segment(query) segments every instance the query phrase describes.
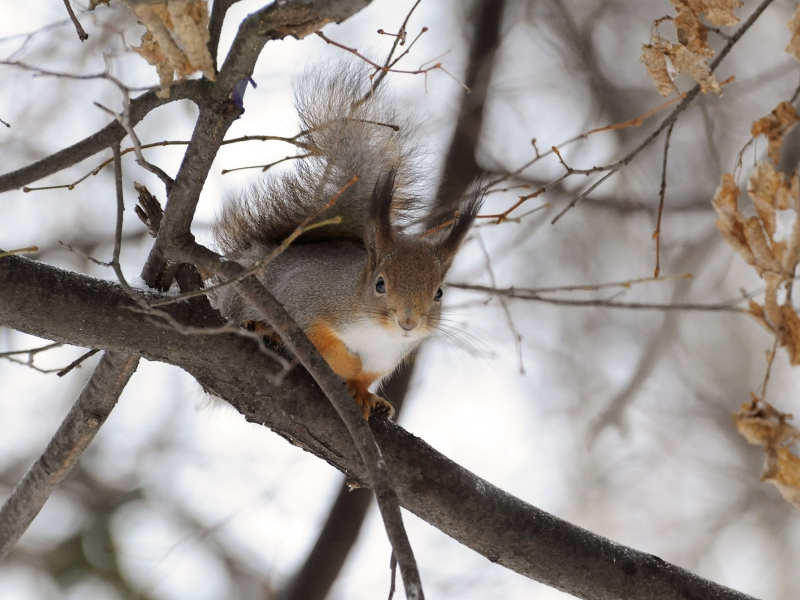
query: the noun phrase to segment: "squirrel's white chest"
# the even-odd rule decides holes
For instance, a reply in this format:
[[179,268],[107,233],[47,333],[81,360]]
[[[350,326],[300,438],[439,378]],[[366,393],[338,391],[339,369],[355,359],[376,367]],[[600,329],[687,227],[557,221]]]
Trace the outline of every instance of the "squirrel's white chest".
[[420,334],[404,336],[399,332],[390,331],[378,324],[366,322],[349,325],[337,332],[349,351],[360,358],[362,362],[362,367],[365,372],[379,373],[382,377],[391,373],[407,354],[413,350],[425,337]]

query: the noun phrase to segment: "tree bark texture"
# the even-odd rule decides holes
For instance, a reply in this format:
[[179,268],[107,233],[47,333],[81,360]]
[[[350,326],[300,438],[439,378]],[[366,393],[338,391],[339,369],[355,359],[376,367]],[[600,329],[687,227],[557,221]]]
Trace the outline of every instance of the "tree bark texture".
[[[287,440],[329,462],[348,477],[366,485],[366,474],[348,431],[310,376],[296,367],[278,388],[270,384],[264,374],[279,370],[251,341],[234,335],[187,336],[132,310],[134,304],[117,285],[14,256],[0,258],[0,324],[54,341],[136,355],[179,366],[194,376],[205,388],[231,403],[247,420],[270,428]],[[744,600],[751,597],[716,584],[655,557],[615,543],[540,510],[507,493],[452,462],[424,442],[390,421],[374,419],[371,423],[391,473],[402,506],[490,560],[547,585],[588,600],[638,599],[643,600]],[[191,301],[164,308],[178,321],[197,328],[221,324],[221,317]]]

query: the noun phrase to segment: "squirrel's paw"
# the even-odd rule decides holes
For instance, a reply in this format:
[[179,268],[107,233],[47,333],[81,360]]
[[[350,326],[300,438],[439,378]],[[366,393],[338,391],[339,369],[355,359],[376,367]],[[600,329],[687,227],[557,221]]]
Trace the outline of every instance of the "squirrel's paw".
[[241,324],[241,327],[247,330],[261,334],[265,341],[278,348],[283,347],[283,342],[279,335],[266,323],[261,321],[247,320]]
[[362,411],[364,418],[368,420],[372,412],[385,416],[390,419],[393,418],[395,411],[393,406],[389,401],[366,390],[361,382],[353,381],[348,381],[347,386],[356,403]]

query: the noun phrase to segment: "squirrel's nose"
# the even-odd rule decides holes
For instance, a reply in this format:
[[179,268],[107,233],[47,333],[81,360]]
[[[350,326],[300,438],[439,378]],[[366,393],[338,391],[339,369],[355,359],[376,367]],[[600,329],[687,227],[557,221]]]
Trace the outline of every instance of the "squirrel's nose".
[[416,328],[418,324],[418,320],[410,317],[407,317],[403,319],[399,319],[399,324],[402,329],[406,331],[410,331]]

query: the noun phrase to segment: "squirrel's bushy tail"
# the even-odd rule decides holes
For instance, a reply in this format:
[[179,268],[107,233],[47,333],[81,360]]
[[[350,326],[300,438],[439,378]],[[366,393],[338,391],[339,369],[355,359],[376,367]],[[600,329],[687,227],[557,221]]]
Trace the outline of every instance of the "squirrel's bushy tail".
[[395,193],[392,210],[396,218],[411,216],[418,204],[420,144],[413,124],[400,116],[383,85],[373,90],[369,76],[373,69],[360,61],[317,65],[306,71],[295,88],[295,102],[302,132],[298,137],[298,157],[293,169],[276,176],[267,176],[227,204],[215,229],[216,241],[227,256],[247,251],[255,242],[270,245],[282,242],[299,225],[316,213],[356,175],[358,181],[341,194],[333,207],[319,214],[317,221],[337,215],[342,217],[341,225],[329,225],[306,232],[297,242],[347,238],[362,240],[373,189],[381,176],[393,170],[395,174]]

